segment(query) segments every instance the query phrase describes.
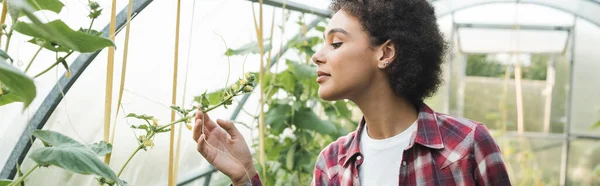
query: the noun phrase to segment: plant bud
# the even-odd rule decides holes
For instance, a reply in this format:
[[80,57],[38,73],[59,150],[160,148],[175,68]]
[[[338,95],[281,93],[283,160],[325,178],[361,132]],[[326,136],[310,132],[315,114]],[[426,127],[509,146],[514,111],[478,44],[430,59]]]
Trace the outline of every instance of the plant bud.
[[246,79],[242,79],[238,82],[242,85],[246,85],[248,83]]
[[191,131],[192,129],[192,125],[189,123],[185,123],[186,128]]
[[245,79],[249,82],[251,83],[254,82],[255,78],[254,74],[248,73],[245,74]]
[[152,118],[152,121],[154,126],[158,126],[158,120],[154,118]]
[[148,139],[149,140],[145,140],[144,142],[144,146],[153,148],[154,146],[154,145],[153,141]]
[[235,92],[236,91],[238,91],[239,87],[240,86],[236,83],[235,82],[232,86],[231,84],[231,90]]
[[252,92],[254,87],[250,86],[245,86],[243,90],[243,91],[247,93]]
[[88,7],[89,5],[90,9],[95,10],[99,8],[100,7],[98,3],[94,1],[90,1]]

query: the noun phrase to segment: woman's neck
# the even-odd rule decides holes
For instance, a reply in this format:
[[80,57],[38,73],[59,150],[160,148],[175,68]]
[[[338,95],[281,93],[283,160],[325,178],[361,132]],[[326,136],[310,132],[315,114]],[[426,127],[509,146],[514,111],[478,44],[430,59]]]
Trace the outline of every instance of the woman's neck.
[[352,101],[356,103],[364,115],[368,128],[368,135],[374,139],[385,139],[396,135],[404,131],[413,123],[418,119],[418,111],[410,101],[395,94],[387,82],[379,81],[381,83],[375,83],[361,94],[352,100]]

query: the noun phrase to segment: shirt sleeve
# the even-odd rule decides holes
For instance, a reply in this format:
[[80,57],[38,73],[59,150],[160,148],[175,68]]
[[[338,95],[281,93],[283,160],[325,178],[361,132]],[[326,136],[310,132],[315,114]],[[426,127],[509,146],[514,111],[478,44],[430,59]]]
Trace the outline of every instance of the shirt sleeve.
[[487,129],[484,125],[480,124],[475,128],[474,139],[475,140],[474,147],[474,152],[476,164],[475,166],[474,177],[477,185],[484,186],[507,186],[511,185],[507,171],[499,148]]
[[[261,186],[263,185],[260,179],[260,178],[259,174],[256,174],[255,176],[251,178],[252,179],[243,186]],[[230,184],[230,186],[233,186],[233,184]]]
[[311,183],[311,186],[325,186],[329,185],[329,177],[324,170],[326,170],[326,161],[323,155],[323,152],[321,152],[317,158],[317,161],[316,161],[314,170],[313,175],[313,179]]

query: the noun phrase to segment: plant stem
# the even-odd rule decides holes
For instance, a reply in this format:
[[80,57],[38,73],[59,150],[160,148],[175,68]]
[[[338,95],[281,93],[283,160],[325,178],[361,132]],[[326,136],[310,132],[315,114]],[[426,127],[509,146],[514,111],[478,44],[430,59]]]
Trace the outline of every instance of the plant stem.
[[[61,63],[61,60],[57,60],[55,63],[43,71],[33,77],[36,78],[42,75],[53,68],[54,67],[60,63]],[[67,60],[65,59],[70,56],[74,51],[75,50],[73,50],[69,51],[64,57],[62,57],[63,60]]]
[[[7,6],[7,1],[3,1],[2,4],[2,12],[0,16],[0,26],[3,25],[4,25],[6,19],[7,11],[8,13]],[[1,41],[1,36],[3,35],[2,31],[4,30],[0,29],[0,39]]]
[[[180,120],[173,121],[173,122],[166,125],[160,127],[155,130],[159,131],[166,128],[178,123],[183,122],[194,117],[194,115],[189,115],[191,116],[187,116],[179,119]],[[153,137],[151,136],[147,138]]]
[[118,173],[117,176],[118,177],[120,176],[124,169],[135,155],[137,154],[137,152],[143,148],[143,144],[139,145],[136,149],[130,156],[125,163],[121,168]]
[[4,52],[8,53],[9,46],[14,29],[13,29],[11,25],[11,28],[8,34],[7,35],[7,41],[6,43]]
[[95,19],[96,18],[92,18],[92,19],[87,31],[88,34],[91,33],[91,29]]
[[43,46],[45,43],[41,45],[32,58],[29,63],[25,70],[25,72],[27,72],[31,66],[33,62],[37,56],[43,48]]
[[[195,117],[195,114],[192,114],[192,115],[184,117],[163,126],[157,128],[156,130],[159,131],[166,128],[171,126],[172,125],[182,122],[187,121],[187,120],[192,118]],[[221,106],[230,100],[234,98],[237,94],[233,95],[231,95],[226,99],[218,104],[208,108],[205,110],[202,111],[205,113],[206,113],[215,109]],[[246,86],[242,86],[239,91],[244,90],[242,89]],[[149,139],[151,137],[150,135]]]
[[40,166],[36,164],[36,165],[27,172],[24,176],[20,177],[16,180],[9,184],[9,186],[12,186],[17,185],[22,182],[23,182],[25,178],[29,176],[32,172]]

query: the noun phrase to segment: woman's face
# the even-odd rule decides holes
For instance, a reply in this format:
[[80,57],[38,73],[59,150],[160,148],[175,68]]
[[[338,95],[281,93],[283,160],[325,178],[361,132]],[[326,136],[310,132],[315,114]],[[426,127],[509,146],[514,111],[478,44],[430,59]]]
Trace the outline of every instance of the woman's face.
[[378,64],[377,50],[370,48],[369,35],[363,29],[358,19],[340,9],[331,19],[324,33],[325,41],[323,47],[313,55],[312,60],[318,67],[318,76],[317,81],[320,85],[318,93],[322,99],[327,100],[353,99],[360,95],[363,91],[367,90],[373,82],[379,69]]

